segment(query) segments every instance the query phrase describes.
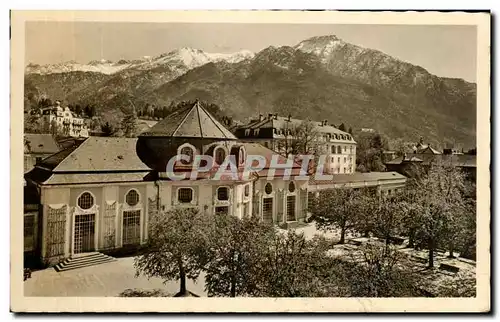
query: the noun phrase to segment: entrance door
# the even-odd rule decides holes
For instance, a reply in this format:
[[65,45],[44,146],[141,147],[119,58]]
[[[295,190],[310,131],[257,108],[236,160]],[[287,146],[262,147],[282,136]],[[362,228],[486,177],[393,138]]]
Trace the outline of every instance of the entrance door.
[[83,214],[75,216],[74,243],[74,252],[75,254],[94,251],[95,249],[95,242],[94,238],[95,232],[95,214]]

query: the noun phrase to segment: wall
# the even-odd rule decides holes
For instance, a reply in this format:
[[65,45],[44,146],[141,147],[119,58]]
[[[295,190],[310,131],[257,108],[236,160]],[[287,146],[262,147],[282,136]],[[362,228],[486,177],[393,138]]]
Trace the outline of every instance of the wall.
[[[47,250],[48,226],[48,219],[50,207],[54,209],[66,206],[65,235],[64,258],[69,257],[72,253],[74,217],[75,212],[81,212],[77,206],[77,200],[80,195],[85,192],[89,192],[93,195],[95,208],[92,210],[95,214],[96,246],[97,251],[109,245],[105,243],[105,231],[108,226],[114,228],[114,244],[110,247],[121,247],[122,220],[123,222],[122,211],[127,206],[125,203],[125,195],[131,189],[135,189],[139,193],[140,199],[137,206],[141,211],[141,243],[145,242],[147,237],[148,209],[148,203],[151,198],[156,199],[156,193],[153,188],[154,182],[146,183],[112,184],[66,187],[42,187],[41,202],[43,206],[41,219],[43,223],[40,227],[42,231],[42,244],[41,257],[47,257]],[[116,203],[114,207],[115,219],[105,223],[106,207],[107,204],[112,204]],[[61,260],[61,255],[54,258],[47,258],[51,263],[55,264]],[[107,214],[113,214],[113,211]]]
[[[305,208],[307,204],[307,181],[303,180],[299,180],[293,181],[295,185],[295,192],[290,192],[288,188],[291,180],[285,180],[282,178],[276,178],[272,180],[267,180],[267,178],[261,178],[255,182],[254,198],[258,199],[258,202],[254,203],[254,205],[258,205],[259,209],[255,209],[259,218],[263,218],[263,202],[264,198],[273,197],[273,222],[279,224],[283,224],[289,221],[286,217],[287,203],[287,196],[295,196],[295,221],[303,221],[306,216]],[[271,194],[267,194],[265,191],[265,187],[267,183],[271,183],[273,188]]]

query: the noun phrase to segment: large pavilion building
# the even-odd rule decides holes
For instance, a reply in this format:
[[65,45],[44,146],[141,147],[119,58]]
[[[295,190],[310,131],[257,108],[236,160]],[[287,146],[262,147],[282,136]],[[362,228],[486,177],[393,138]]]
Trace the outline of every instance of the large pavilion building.
[[[136,138],[92,137],[76,141],[70,146],[42,160],[25,175],[25,251],[48,265],[60,263],[69,258],[78,257],[82,254],[99,252],[106,253],[129,247],[134,248],[146,243],[148,238],[148,219],[152,212],[169,210],[175,207],[193,207],[204,213],[222,213],[238,217],[255,216],[261,220],[287,228],[305,221],[307,214],[309,179],[304,177],[299,163],[292,162],[289,173],[272,161],[283,163],[291,162],[261,144],[240,141],[226,128],[205,110],[200,102],[195,102],[176,111]],[[257,155],[266,160],[260,170],[245,174],[247,155]],[[391,190],[404,185],[405,177],[394,174],[390,176]],[[218,170],[225,169],[224,161],[230,159],[235,160],[236,175]],[[332,186],[331,182],[314,182],[314,191]],[[197,163],[197,156],[211,156],[211,164]],[[357,177],[354,186],[359,187],[367,185],[366,179]],[[192,177],[201,165],[209,169]],[[170,160],[180,155],[187,156],[169,164]],[[172,180],[172,175],[186,177],[180,180]],[[341,180],[348,181],[346,173]],[[385,189],[379,183],[378,189]],[[274,172],[272,178],[267,175]],[[370,178],[375,183],[377,178]]]

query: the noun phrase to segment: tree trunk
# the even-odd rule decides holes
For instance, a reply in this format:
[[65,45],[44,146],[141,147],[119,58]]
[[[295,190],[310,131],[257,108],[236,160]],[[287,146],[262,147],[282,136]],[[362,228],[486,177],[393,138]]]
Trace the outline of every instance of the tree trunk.
[[346,229],[347,228],[343,227],[341,229],[341,235],[340,239],[339,244],[344,244],[345,242],[345,237]]
[[434,266],[434,243],[432,239],[430,240],[428,245],[429,249],[429,262],[428,266],[429,268],[433,268]]
[[451,258],[455,258],[454,253],[454,246],[453,242],[450,242],[449,245],[449,256],[447,257]]
[[181,259],[178,262],[179,267],[180,281],[180,289],[179,293],[182,295],[186,294],[187,293],[186,284],[186,275],[185,270]]
[[409,239],[408,248],[414,248],[415,246],[415,228],[414,230],[413,228],[409,230]]
[[234,273],[233,276],[231,283],[231,287],[230,294],[231,292],[230,296],[232,297],[236,297],[236,284],[234,276]]

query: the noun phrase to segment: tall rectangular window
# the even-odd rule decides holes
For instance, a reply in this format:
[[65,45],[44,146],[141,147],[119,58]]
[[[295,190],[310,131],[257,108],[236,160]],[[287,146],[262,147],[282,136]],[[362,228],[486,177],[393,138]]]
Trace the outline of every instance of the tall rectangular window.
[[296,197],[294,196],[287,196],[287,204],[286,202],[287,207],[286,211],[287,217],[287,221],[296,221],[295,211],[295,207]]
[[131,211],[123,211],[123,245],[131,245],[140,243],[140,210],[135,210]]
[[308,208],[310,211],[313,206],[314,206],[315,196],[314,192],[308,192]]
[[273,221],[273,198],[264,198],[263,201],[263,218],[264,222],[267,222],[272,223]]

